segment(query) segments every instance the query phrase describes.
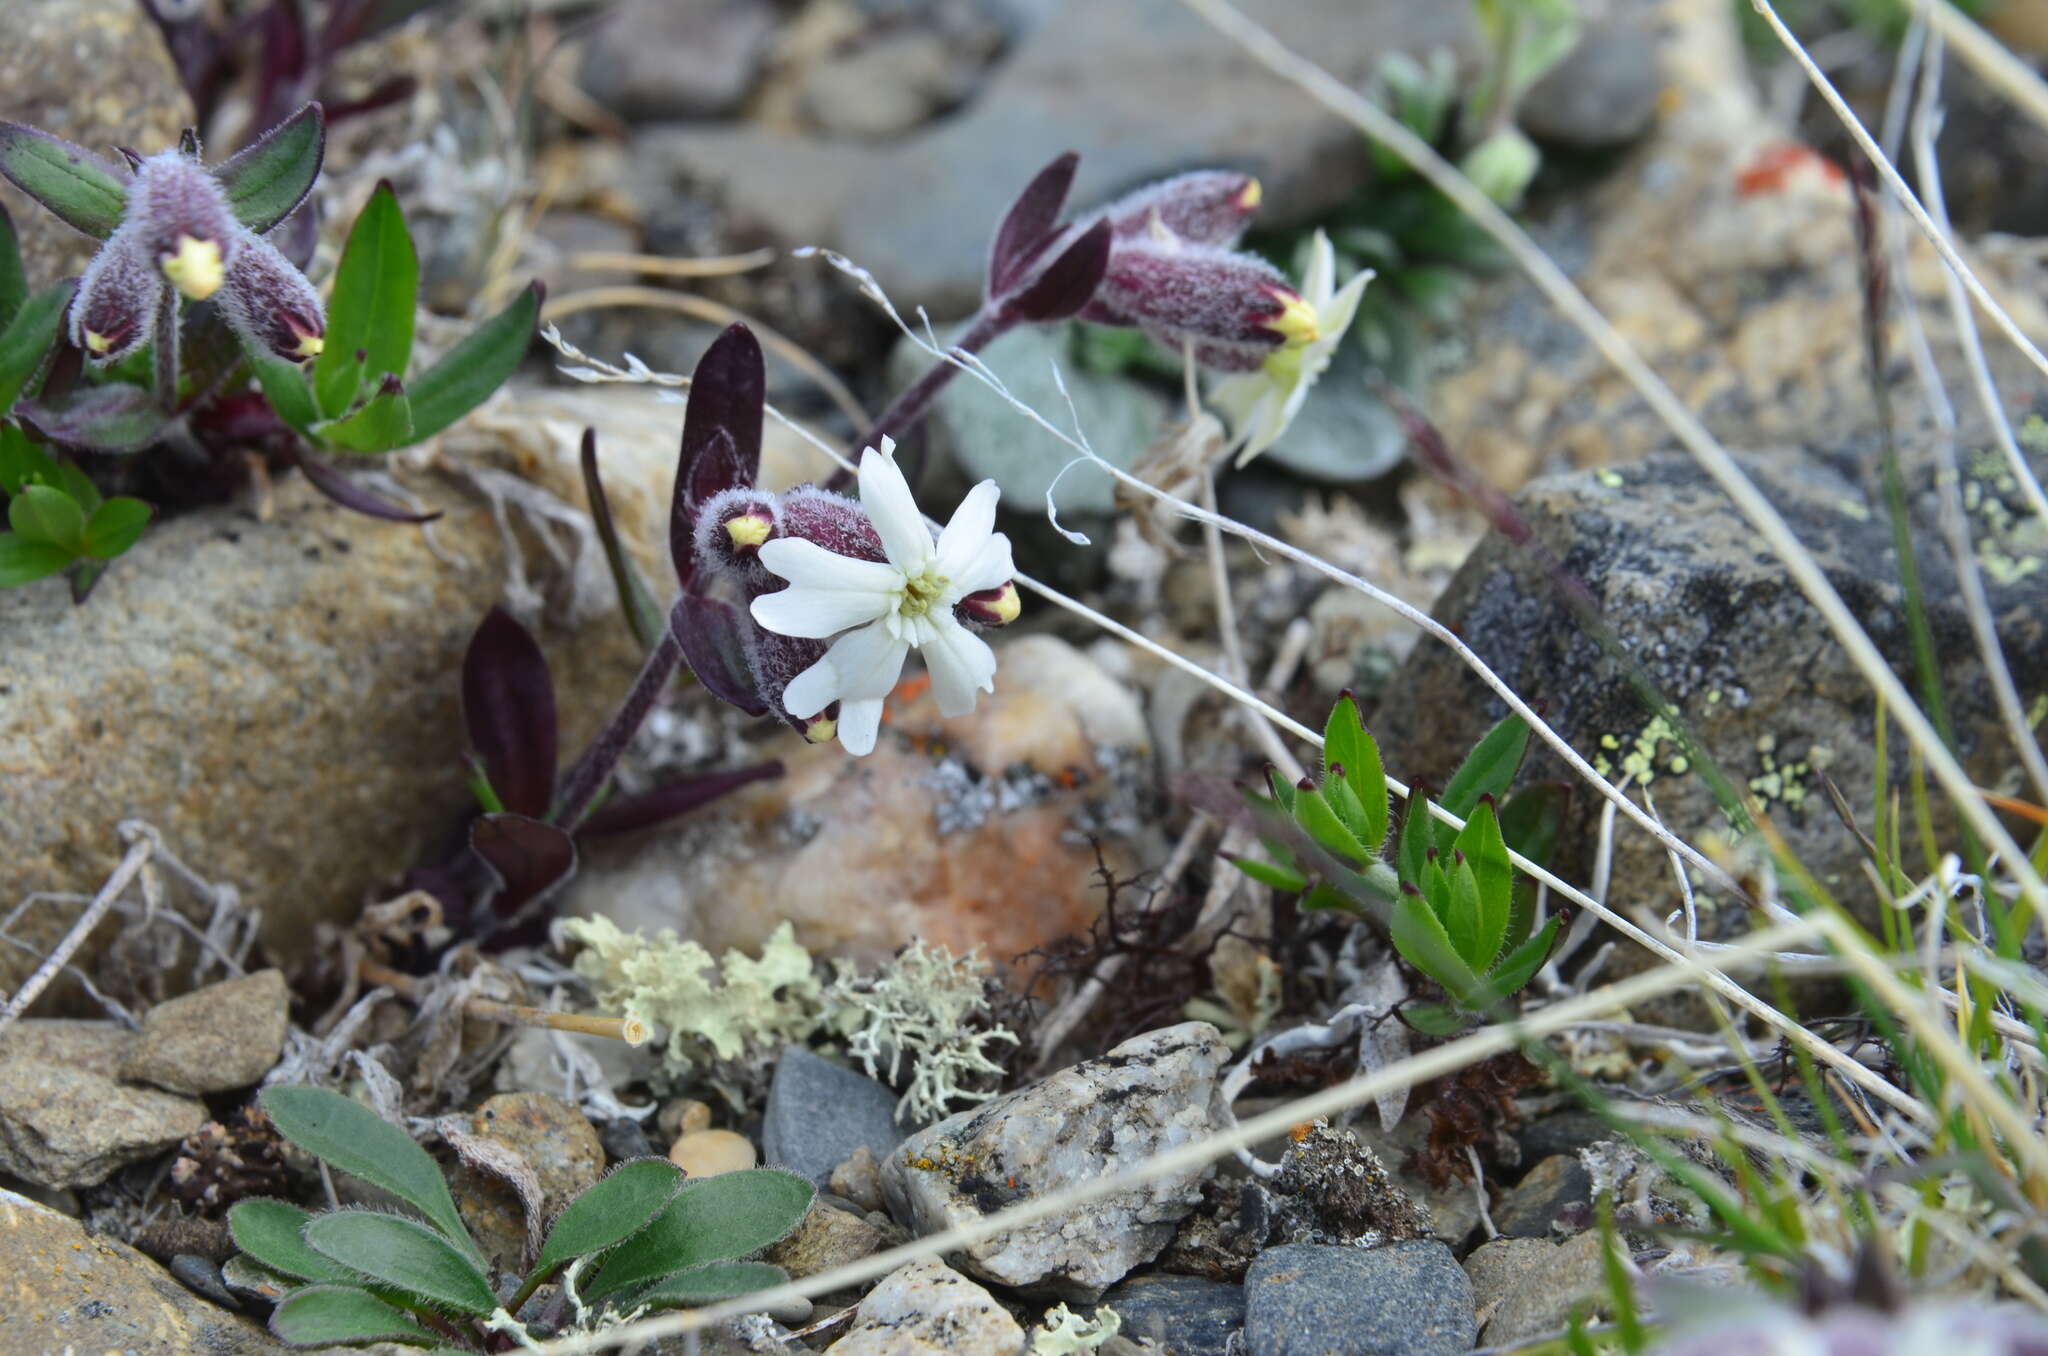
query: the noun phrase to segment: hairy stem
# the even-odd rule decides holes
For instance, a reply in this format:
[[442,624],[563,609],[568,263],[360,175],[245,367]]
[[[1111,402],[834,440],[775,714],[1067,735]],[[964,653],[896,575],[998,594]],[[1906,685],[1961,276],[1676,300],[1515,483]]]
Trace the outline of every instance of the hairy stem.
[[[936,362],[892,402],[854,443],[857,448],[877,447],[883,435],[901,439],[927,415],[934,400],[961,369],[956,363],[941,360]],[[1001,306],[984,305],[950,347],[973,354],[1016,325],[1017,321]],[[826,488],[843,492],[852,482],[853,474],[842,469],[827,482]],[[921,465],[906,468],[906,478],[914,483]]]
[[166,283],[158,306],[153,341],[153,365],[155,398],[165,414],[175,413],[178,403],[179,343],[180,335],[180,294]]
[[573,832],[608,779],[683,659],[681,650],[671,631],[664,629],[658,643],[649,653],[641,671],[617,713],[571,769],[550,820],[559,827]]

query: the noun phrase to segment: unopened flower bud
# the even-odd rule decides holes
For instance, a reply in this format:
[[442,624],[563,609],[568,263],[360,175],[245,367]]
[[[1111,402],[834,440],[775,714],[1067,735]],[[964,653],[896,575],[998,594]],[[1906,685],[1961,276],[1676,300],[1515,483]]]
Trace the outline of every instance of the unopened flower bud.
[[1490,136],[1467,152],[1460,164],[1461,171],[1494,202],[1510,208],[1518,204],[1539,166],[1541,157],[1537,147],[1518,129],[1510,126]]
[[814,744],[830,743],[836,736],[838,724],[837,716],[838,706],[836,702],[827,707],[826,711],[810,717],[801,719],[793,718],[800,727],[800,731],[807,742]]
[[1226,370],[1252,370],[1282,343],[1307,342],[1297,336],[1314,333],[1314,314],[1280,271],[1255,255],[1141,236],[1117,241],[1103,283],[1081,318],[1099,323],[1136,326],[1175,352],[1190,343]]
[[146,158],[137,166],[128,199],[127,219],[139,233],[141,246],[181,294],[193,300],[208,300],[223,285],[237,249],[254,236],[236,220],[217,179],[195,158],[174,149]]
[[861,502],[839,494],[809,486],[792,489],[782,498],[781,523],[783,535],[806,539],[832,553],[857,559],[880,561],[887,559],[879,535]]
[[1000,627],[1015,621],[1021,612],[1021,597],[1014,581],[1009,581],[999,587],[969,594],[954,606],[954,615],[961,623],[983,627]]
[[760,697],[770,711],[811,742],[821,743],[836,737],[839,705],[835,700],[820,711],[801,718],[789,713],[783,697],[791,681],[818,662],[828,649],[827,641],[790,637],[747,622],[746,626],[745,643],[747,660]]
[[93,363],[106,364],[123,358],[151,339],[164,287],[133,232],[123,230],[111,237],[88,264],[70,311],[70,338]]
[[694,549],[699,570],[733,578],[751,593],[772,587],[777,580],[758,563],[759,546],[779,534],[780,511],[775,499],[764,492],[737,486],[714,495],[696,515]]
[[1111,204],[1106,210],[1118,238],[1131,238],[1163,230],[1189,243],[1224,247],[1234,245],[1253,219],[1263,194],[1258,180],[1239,172],[1214,170],[1185,173],[1138,190]]
[[317,356],[324,348],[325,313],[318,293],[300,271],[271,243],[253,234],[239,244],[218,299],[223,316],[232,327],[286,360],[298,361]]

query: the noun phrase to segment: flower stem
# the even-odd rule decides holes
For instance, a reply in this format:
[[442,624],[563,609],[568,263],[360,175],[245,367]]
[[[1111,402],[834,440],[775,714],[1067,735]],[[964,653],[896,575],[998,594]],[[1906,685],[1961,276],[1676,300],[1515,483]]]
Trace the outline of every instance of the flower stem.
[[153,347],[153,371],[155,396],[160,409],[167,415],[176,410],[178,402],[180,319],[181,297],[175,289],[165,283],[157,310]]
[[660,638],[649,654],[638,677],[616,714],[569,772],[550,822],[572,833],[607,780],[681,662],[682,652],[671,630],[664,628]]
[[[927,415],[935,398],[960,371],[958,364],[941,358],[896,398],[855,442],[855,448],[876,447],[884,435],[901,439]],[[974,354],[1018,323],[1005,307],[984,305],[950,347]],[[826,488],[843,492],[852,481],[852,473],[842,469],[827,482]],[[914,484],[922,464],[907,469],[905,478]]]

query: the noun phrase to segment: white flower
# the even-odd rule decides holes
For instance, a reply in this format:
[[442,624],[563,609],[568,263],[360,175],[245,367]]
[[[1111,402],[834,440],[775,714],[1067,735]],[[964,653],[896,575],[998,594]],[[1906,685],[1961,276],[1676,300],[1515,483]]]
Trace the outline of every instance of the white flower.
[[971,489],[935,543],[901,472],[893,461],[893,439],[883,438],[881,450],[864,450],[859,477],[860,500],[882,543],[886,563],[838,555],[806,539],[781,536],[758,549],[761,565],[790,583],[788,588],[753,599],[751,613],[760,626],[786,636],[817,639],[838,635],[822,659],[789,682],[782,699],[789,714],[805,720],[839,701],[838,736],[849,753],[866,754],[875,746],[885,697],[894,688],[909,648],[922,651],[940,714],[960,717],[974,710],[977,690],[992,691],[996,662],[991,647],[956,621],[952,608],[967,595],[1008,583],[1014,572],[1008,538],[992,530],[999,491],[992,479]]
[[1235,464],[1243,466],[1278,440],[1293,420],[1314,384],[1331,362],[1339,342],[1352,323],[1362,292],[1374,274],[1368,269],[1357,274],[1339,291],[1334,287],[1335,259],[1333,247],[1325,233],[1319,229],[1313,238],[1310,259],[1301,289],[1302,300],[1314,315],[1313,335],[1304,343],[1288,343],[1273,352],[1259,370],[1231,375],[1214,384],[1210,398],[1226,415],[1243,446]]

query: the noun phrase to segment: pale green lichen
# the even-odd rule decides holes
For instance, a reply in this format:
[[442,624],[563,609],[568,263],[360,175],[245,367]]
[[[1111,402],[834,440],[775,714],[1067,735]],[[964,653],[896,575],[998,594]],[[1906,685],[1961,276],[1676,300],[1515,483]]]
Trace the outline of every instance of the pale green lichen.
[[1833,761],[1833,750],[1825,745],[1813,745],[1803,759],[1784,762],[1777,760],[1777,736],[1767,733],[1758,737],[1755,744],[1761,772],[1748,780],[1748,787],[1764,801],[1779,803],[1791,809],[1801,809],[1808,795],[1807,778],[1816,771],[1823,771]]
[[847,1055],[860,1061],[868,1074],[896,1086],[906,1060],[911,1071],[896,1111],[899,1122],[913,1124],[947,1115],[956,1103],[987,1101],[1004,1070],[986,1053],[992,1045],[1018,1042],[1016,1034],[989,1021],[988,967],[977,949],[957,958],[948,949],[915,941],[871,977],[843,972],[824,993],[827,1029],[844,1042]]
[[791,924],[784,922],[768,937],[758,959],[730,949],[720,961],[695,942],[679,940],[673,930],[663,929],[654,939],[623,931],[606,917],[563,921],[561,933],[583,946],[573,966],[589,983],[602,1011],[662,1028],[668,1033],[663,1062],[673,1074],[688,1074],[718,1062],[774,1050],[810,1035],[824,1013],[823,991],[810,954],[795,941]]
[[[1604,752],[1595,756],[1593,766],[1604,777],[1612,776],[1616,768],[1616,761],[1607,757],[1606,753],[1619,753],[1618,770],[1631,777],[1636,785],[1648,785],[1659,773],[1659,760],[1666,742],[1673,746],[1673,751],[1662,761],[1662,769],[1674,775],[1682,775],[1690,769],[1689,760],[1678,750],[1682,748],[1676,729],[1661,715],[1654,718],[1638,733],[1632,736],[1610,734],[1602,735],[1598,742]],[[1709,701],[1719,698],[1717,693],[1710,695]]]
[[1080,1353],[1094,1353],[1120,1333],[1122,1325],[1120,1316],[1108,1306],[1098,1308],[1091,1319],[1084,1319],[1062,1303],[1045,1313],[1039,1329],[1034,1332],[1028,1356],[1075,1356]]

